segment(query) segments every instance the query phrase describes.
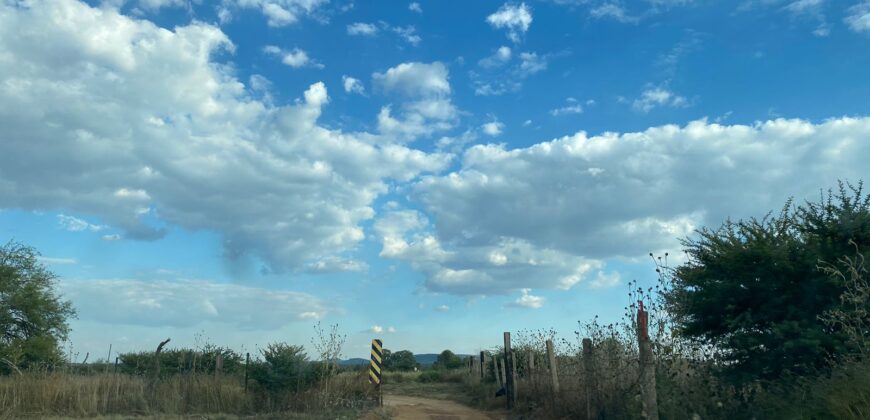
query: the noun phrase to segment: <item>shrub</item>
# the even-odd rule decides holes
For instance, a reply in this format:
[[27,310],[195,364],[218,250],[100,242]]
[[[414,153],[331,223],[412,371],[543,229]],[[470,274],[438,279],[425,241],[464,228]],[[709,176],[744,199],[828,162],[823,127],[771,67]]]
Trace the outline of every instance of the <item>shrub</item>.
[[[201,373],[214,373],[218,354],[222,355],[222,372],[228,374],[241,373],[244,367],[244,360],[242,356],[231,349],[210,344],[206,344],[201,350],[185,349],[164,349],[159,355],[161,370],[161,376],[166,376],[174,374]],[[155,353],[147,350],[142,352],[126,353],[119,354],[119,370],[123,373],[135,375],[145,375],[151,373],[154,367]]]
[[291,389],[300,390],[308,388],[312,383],[316,382],[317,374],[316,366],[310,364],[302,346],[283,343],[272,343],[260,350],[263,360],[252,363],[249,374],[251,379],[255,380],[261,387],[270,392],[276,392]]

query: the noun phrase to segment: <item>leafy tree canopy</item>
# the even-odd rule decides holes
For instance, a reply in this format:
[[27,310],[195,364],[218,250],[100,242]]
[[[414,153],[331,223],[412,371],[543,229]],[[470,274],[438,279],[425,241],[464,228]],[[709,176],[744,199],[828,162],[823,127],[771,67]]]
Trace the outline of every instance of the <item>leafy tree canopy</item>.
[[392,353],[385,349],[385,366],[387,369],[401,371],[409,371],[418,366],[416,359],[413,353],[407,350],[403,350]]
[[440,369],[449,369],[458,368],[463,365],[461,358],[449,350],[445,350],[440,353],[435,362],[433,367]]
[[862,183],[857,186],[840,183],[840,188],[817,201],[795,206],[789,201],[778,216],[769,215],[760,220],[754,218],[737,222],[727,221],[717,229],[701,229],[697,238],[683,240],[689,261],[674,270],[672,288],[666,294],[666,300],[676,318],[678,328],[683,335],[716,348],[726,376],[737,383],[760,379],[776,379],[787,373],[806,374],[825,367],[829,359],[852,352],[842,331],[820,320],[820,316],[838,306],[844,289],[843,281],[819,269],[820,262],[834,262],[846,255],[853,255],[857,246],[861,250],[870,250],[870,197],[862,194]]
[[62,361],[59,343],[66,339],[69,331],[67,320],[76,314],[70,303],[64,300],[55,292],[55,283],[57,276],[38,261],[38,252],[33,248],[14,242],[10,242],[0,247],[0,327],[3,333],[0,337],[0,361],[0,372],[9,372],[13,367],[26,368],[40,363],[53,364]]

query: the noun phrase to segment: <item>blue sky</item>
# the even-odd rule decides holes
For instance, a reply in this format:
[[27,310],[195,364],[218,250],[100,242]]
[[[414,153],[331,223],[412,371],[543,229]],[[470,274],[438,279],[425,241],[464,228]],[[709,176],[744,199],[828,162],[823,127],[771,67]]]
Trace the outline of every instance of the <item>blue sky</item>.
[[867,0],[647,1],[571,0],[513,2],[265,0],[186,1],[182,0],[94,1],[5,2],[0,13],[0,236],[35,246],[60,278],[59,289],[79,308],[70,343],[78,353],[149,349],[168,336],[179,346],[211,341],[247,351],[277,340],[308,345],[313,323],[336,324],[349,336],[345,356],[365,356],[371,337],[380,337],[391,350],[472,352],[498,344],[501,332],[552,327],[570,339],[579,321],[598,315],[613,321],[623,312],[629,280],[650,284],[655,274],[647,253],[680,255],[679,239],[704,226],[718,226],[724,219],[762,216],[791,198],[812,199],[838,181],[867,179],[870,144],[870,4]]

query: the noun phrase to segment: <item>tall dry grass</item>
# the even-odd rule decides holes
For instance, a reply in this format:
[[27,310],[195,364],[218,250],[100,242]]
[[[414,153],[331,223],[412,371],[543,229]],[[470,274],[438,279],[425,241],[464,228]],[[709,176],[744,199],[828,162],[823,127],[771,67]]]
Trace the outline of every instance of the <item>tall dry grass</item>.
[[272,393],[260,391],[254,383],[246,394],[242,380],[235,376],[219,377],[201,374],[177,375],[155,381],[149,377],[107,373],[82,375],[59,372],[25,372],[21,375],[0,377],[0,416],[8,418],[65,416],[74,417],[89,417],[113,415],[184,415],[217,413],[239,415],[272,413],[325,412],[340,410],[362,410],[371,405],[374,398],[371,388],[359,372],[345,373],[332,378],[332,386],[327,395],[317,388],[298,393]]

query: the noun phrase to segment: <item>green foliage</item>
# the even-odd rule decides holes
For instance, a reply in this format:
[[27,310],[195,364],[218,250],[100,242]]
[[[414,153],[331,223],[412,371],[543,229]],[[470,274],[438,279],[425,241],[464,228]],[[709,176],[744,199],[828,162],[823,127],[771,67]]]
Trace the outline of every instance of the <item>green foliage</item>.
[[0,363],[0,372],[8,373],[14,368],[27,368],[40,365],[54,365],[64,360],[58,344],[66,338],[69,331],[67,319],[76,315],[70,303],[62,299],[54,290],[57,276],[37,261],[38,253],[34,248],[14,242],[10,242],[0,247],[0,328],[3,332],[0,338]]
[[726,221],[718,230],[703,229],[698,232],[700,238],[683,240],[689,260],[673,272],[673,286],[666,294],[666,301],[676,320],[679,332],[702,345],[710,345],[714,347],[726,377],[738,385],[760,379],[776,379],[788,374],[810,374],[826,367],[830,358],[850,353],[846,335],[835,326],[821,321],[820,316],[839,307],[844,282],[816,268],[820,261],[834,261],[850,253],[850,240],[862,249],[870,243],[870,196],[863,195],[861,183],[857,187],[841,183],[838,193],[828,192],[828,198],[795,207],[789,201],[779,215],[736,222]]
[[[228,348],[206,343],[200,350],[186,349],[165,349],[159,354],[162,377],[175,374],[200,373],[214,373],[218,354],[222,355],[222,373],[233,374],[242,372],[244,368],[244,358],[239,354]],[[120,372],[135,375],[144,375],[153,371],[155,354],[151,351],[143,351],[119,354],[119,363],[118,368]]]
[[865,264],[865,259],[857,247],[854,257],[845,256],[835,263],[821,262],[820,269],[830,276],[844,285],[844,290],[840,297],[840,305],[820,316],[821,320],[830,327],[843,333],[847,338],[847,343],[855,353],[855,357],[866,360],[870,357],[870,271]]
[[410,371],[419,366],[413,353],[407,350],[403,350],[393,353],[385,349],[384,358],[384,367],[389,370],[404,371]]
[[438,369],[454,369],[463,366],[462,359],[449,350],[443,350],[439,355],[433,365],[433,368]]
[[310,364],[302,346],[283,343],[272,343],[260,350],[264,360],[253,363],[250,369],[250,377],[267,390],[273,392],[293,389],[298,390],[306,388],[315,382],[320,369],[316,369],[317,366]]

